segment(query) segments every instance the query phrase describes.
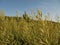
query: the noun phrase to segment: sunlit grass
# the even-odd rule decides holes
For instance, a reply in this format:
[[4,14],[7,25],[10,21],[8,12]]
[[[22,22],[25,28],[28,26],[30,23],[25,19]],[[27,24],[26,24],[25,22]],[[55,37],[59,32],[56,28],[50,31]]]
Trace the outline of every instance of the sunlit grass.
[[[18,14],[16,14],[16,17],[10,17],[4,15],[6,14],[1,14],[0,19],[0,45],[60,45],[59,41],[60,43],[60,23],[51,21],[47,21],[47,17],[45,20],[42,20],[42,11],[41,13],[38,9],[37,14],[38,12],[37,17],[38,18],[35,18],[39,20],[35,20],[31,18],[30,18],[26,12],[23,14],[23,17],[18,17]],[[17,13],[17,12],[16,11],[16,13]]]

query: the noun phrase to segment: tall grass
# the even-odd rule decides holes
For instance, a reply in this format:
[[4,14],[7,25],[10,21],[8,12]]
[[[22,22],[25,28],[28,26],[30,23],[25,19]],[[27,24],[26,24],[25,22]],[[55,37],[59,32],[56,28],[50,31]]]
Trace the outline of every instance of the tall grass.
[[[5,16],[5,14],[4,13],[0,14],[0,45],[60,45],[59,41],[60,43],[60,23],[51,21],[47,21],[46,19],[44,20],[42,20],[42,14],[38,9],[37,13],[37,17],[36,15],[37,18],[35,18],[39,20],[35,20],[31,18],[30,18],[26,12],[23,14],[23,17],[19,17],[18,18],[18,14],[16,14],[17,17],[13,17]],[[17,12],[16,11],[16,13],[17,13]]]

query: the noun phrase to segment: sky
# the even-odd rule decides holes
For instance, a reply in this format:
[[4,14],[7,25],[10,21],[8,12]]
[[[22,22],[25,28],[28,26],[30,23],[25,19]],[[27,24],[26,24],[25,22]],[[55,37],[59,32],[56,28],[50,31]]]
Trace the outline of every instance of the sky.
[[25,11],[29,13],[31,12],[30,9],[34,9],[32,10],[36,11],[38,7],[42,12],[43,14],[47,14],[48,11],[50,13],[53,18],[55,15],[60,13],[60,0],[0,0],[0,10],[3,9],[5,11],[6,15],[11,16],[15,16],[16,14],[16,9],[18,11],[19,15],[23,14],[24,12]]

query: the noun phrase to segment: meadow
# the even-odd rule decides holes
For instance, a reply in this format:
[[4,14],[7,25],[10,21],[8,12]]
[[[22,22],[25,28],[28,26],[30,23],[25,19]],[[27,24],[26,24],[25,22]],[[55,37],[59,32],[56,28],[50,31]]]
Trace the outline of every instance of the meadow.
[[0,45],[60,45],[60,23],[59,22],[49,21],[48,22],[47,18],[44,20],[42,20],[42,14],[38,9],[37,14],[36,16],[35,16],[37,20],[32,19],[34,18],[29,17],[27,13],[26,12],[21,16],[23,17],[19,17],[17,13],[16,11],[16,16],[5,16],[4,12],[0,13]]

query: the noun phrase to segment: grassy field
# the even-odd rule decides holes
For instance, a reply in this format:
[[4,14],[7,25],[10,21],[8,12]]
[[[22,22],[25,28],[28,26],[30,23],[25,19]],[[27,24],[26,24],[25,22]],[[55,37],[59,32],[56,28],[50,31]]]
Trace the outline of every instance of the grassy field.
[[60,23],[51,21],[43,20],[39,17],[40,16],[42,15],[41,12],[40,14],[38,10],[38,14],[39,16],[37,16],[36,16],[38,20],[35,20],[29,17],[28,17],[26,13],[21,17],[16,16],[14,17],[4,16],[4,12],[1,16],[0,14],[0,45],[60,45]]

